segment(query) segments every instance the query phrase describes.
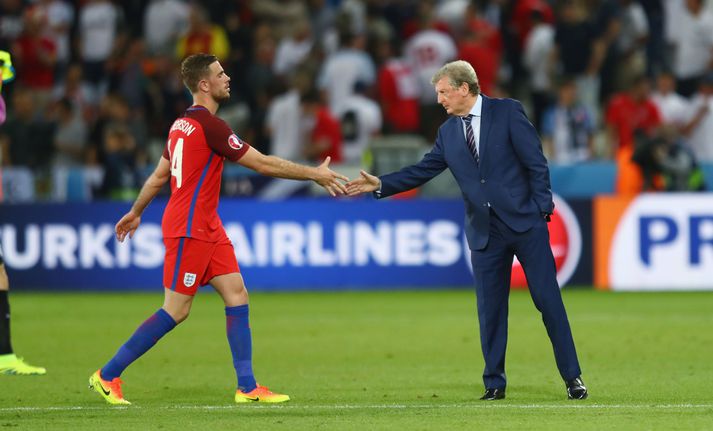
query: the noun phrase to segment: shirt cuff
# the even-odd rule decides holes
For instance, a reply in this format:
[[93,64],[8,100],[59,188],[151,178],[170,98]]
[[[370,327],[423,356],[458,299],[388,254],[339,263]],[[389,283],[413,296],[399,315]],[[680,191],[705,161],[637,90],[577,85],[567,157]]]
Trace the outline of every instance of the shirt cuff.
[[382,184],[380,180],[379,189],[373,192],[373,196],[378,199],[382,198]]

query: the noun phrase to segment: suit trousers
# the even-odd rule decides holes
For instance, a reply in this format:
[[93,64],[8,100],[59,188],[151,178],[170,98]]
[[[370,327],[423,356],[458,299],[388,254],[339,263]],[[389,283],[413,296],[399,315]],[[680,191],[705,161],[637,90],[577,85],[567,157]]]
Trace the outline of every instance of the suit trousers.
[[523,268],[533,302],[540,313],[553,347],[556,363],[561,376],[566,382],[580,376],[581,372],[568,319],[556,278],[555,262],[550,246],[547,224],[544,219],[525,232],[516,232],[509,228],[491,209],[488,245],[484,249],[472,251],[471,257],[476,288],[478,314],[480,330],[481,346],[485,363],[483,379],[486,388],[504,389],[506,385],[505,361],[508,327],[508,306],[513,256],[517,256]]

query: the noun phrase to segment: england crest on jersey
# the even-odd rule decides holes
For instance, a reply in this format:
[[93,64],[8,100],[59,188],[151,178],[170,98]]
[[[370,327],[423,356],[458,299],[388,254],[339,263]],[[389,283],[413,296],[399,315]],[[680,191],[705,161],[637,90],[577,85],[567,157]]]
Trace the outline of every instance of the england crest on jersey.
[[196,280],[196,274],[192,273],[185,273],[183,282],[186,287],[190,287],[193,286]]

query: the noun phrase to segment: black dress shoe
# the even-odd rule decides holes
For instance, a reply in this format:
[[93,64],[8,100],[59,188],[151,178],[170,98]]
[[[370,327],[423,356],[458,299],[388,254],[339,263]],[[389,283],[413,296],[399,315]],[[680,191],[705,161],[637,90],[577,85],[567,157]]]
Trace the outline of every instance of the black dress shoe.
[[505,389],[499,389],[496,388],[492,389],[486,389],[484,395],[479,399],[484,400],[493,400],[504,399],[505,397]]
[[567,392],[569,399],[586,399],[588,396],[588,392],[580,376],[570,381],[566,382]]

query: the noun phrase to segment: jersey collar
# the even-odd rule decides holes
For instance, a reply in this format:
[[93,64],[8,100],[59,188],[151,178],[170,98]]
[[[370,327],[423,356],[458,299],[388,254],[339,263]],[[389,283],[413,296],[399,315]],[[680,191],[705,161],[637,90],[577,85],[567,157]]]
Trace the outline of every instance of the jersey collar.
[[205,107],[201,105],[193,105],[186,110],[188,111],[204,110],[208,111],[209,110]]

